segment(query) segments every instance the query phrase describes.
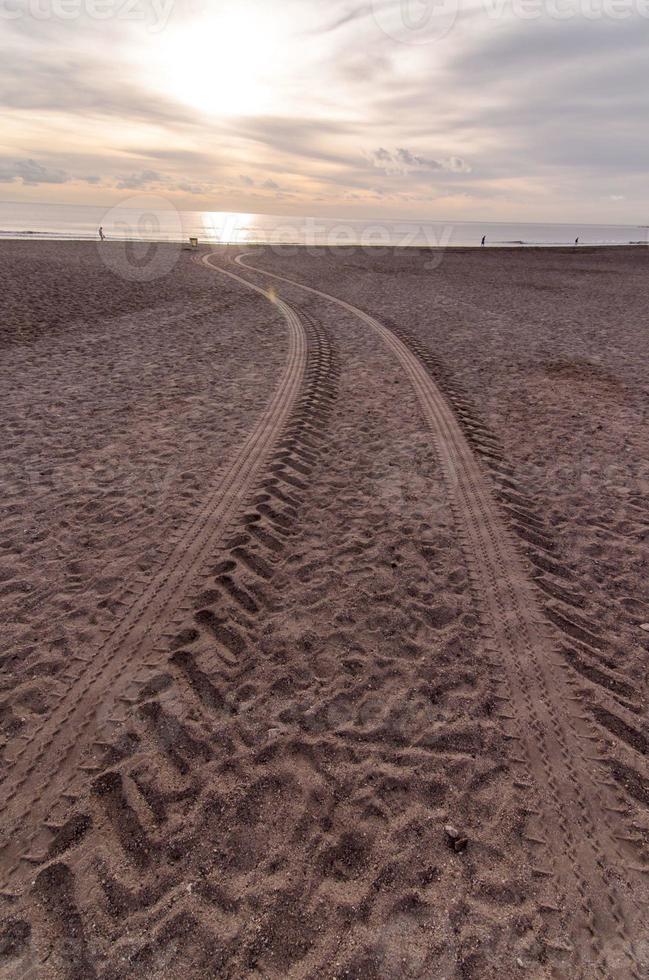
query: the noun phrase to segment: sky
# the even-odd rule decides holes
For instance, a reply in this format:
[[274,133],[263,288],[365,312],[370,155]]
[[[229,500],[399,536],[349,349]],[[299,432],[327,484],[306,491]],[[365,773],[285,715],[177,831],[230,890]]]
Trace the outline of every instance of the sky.
[[0,200],[126,205],[134,195],[153,194],[178,208],[331,217],[649,223],[647,42],[649,38],[649,0],[303,0],[0,0]]

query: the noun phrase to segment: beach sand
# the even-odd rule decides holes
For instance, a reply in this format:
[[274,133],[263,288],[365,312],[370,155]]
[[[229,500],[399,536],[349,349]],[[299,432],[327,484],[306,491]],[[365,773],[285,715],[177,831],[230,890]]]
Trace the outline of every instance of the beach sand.
[[350,309],[233,263],[241,247],[210,251],[212,264],[274,291],[299,317],[288,323],[281,307],[188,252],[156,247],[164,275],[147,283],[123,277],[129,266],[118,245],[2,242],[0,320],[2,439],[0,450],[0,708],[3,816],[0,861],[0,977],[455,978],[649,976],[649,946],[640,910],[649,878],[649,732],[647,709],[649,506],[646,249],[318,251],[254,248],[244,261],[333,295],[377,319],[385,334]]

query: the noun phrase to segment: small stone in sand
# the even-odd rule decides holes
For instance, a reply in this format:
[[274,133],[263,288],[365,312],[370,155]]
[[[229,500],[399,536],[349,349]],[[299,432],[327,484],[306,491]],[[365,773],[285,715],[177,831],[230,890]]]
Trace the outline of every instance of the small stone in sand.
[[642,623],[644,624],[640,624],[640,628],[645,631],[648,632],[649,632],[649,623]]
[[448,839],[449,846],[457,853],[464,851],[468,843],[468,839],[461,834],[453,825],[446,825],[444,829]]

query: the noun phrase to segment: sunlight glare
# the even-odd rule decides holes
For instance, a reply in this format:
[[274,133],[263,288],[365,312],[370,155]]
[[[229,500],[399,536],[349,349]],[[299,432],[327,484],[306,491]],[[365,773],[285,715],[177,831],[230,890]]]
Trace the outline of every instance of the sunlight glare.
[[273,70],[277,61],[280,33],[271,8],[256,0],[237,0],[223,5],[218,11],[199,21],[170,32],[162,47],[163,63],[161,67],[165,87],[173,98],[209,115],[236,115],[257,114],[272,108],[273,90]]
[[224,244],[243,244],[249,239],[249,226],[255,215],[232,212],[202,212],[201,221],[205,238],[209,241]]

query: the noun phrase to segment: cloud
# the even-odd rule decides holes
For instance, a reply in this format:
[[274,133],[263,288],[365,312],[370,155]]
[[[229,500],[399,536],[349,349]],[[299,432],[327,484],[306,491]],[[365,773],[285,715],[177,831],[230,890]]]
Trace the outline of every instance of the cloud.
[[174,186],[176,189],[193,196],[198,196],[207,194],[210,189],[204,185],[198,184],[193,184],[182,182]]
[[0,159],[0,183],[8,183],[19,182],[26,186],[37,186],[43,184],[49,184],[54,185],[77,181],[91,185],[98,185],[101,181],[101,177],[94,175],[88,175],[76,176],[63,169],[52,164],[47,164],[31,159]]
[[[592,62],[600,69],[605,69],[609,60],[622,61],[634,52],[646,54],[646,30],[639,30],[637,18],[620,20],[600,15],[600,19],[588,19],[584,16],[576,16],[569,20],[556,19],[547,15],[539,19],[523,20],[515,18],[509,24],[503,23],[502,30],[478,33],[472,43],[458,47],[452,60],[455,67],[471,84],[478,76],[485,81],[506,80],[527,83],[539,72],[552,84],[554,68],[564,68],[573,72],[575,84],[579,85],[579,73]],[[511,75],[524,67],[524,72],[519,76]],[[642,18],[642,27],[646,26],[646,20]]]
[[21,160],[0,160],[0,183],[10,183],[16,181],[20,181],[25,185],[35,186],[41,184],[62,184],[72,180],[71,176],[63,170],[46,166],[32,159],[23,159]]
[[242,185],[247,188],[279,189],[279,186],[273,181],[269,179],[263,182],[258,181],[247,175],[240,175],[239,179]]
[[271,191],[280,196],[290,194],[287,190],[270,177],[262,181],[255,180],[248,175],[239,175],[239,180],[243,186],[250,189],[255,188],[267,191]]
[[336,32],[342,27],[367,17],[371,14],[372,10],[370,2],[367,3],[357,4],[343,11],[326,24],[322,24],[311,29],[310,33],[324,34]]
[[166,178],[158,172],[151,170],[145,170],[128,175],[120,176],[116,185],[118,189],[135,190],[143,190],[148,189],[153,185],[158,185],[165,182]]
[[348,136],[356,135],[357,129],[349,122],[331,119],[315,119],[306,117],[269,115],[270,116],[238,117],[231,125],[232,133],[243,139],[262,144],[277,153],[284,153],[296,159],[302,158],[316,161],[351,165],[355,163],[356,156],[341,149],[341,142]]
[[390,151],[380,147],[367,155],[371,165],[387,174],[400,174],[405,175],[415,172],[431,173],[439,171],[445,171],[455,173],[471,173],[471,168],[468,163],[458,156],[436,159],[428,158],[415,154],[406,148],[400,147]]
[[145,158],[159,160],[179,166],[196,165],[213,165],[214,161],[214,155],[205,152],[186,149],[181,149],[176,147],[171,149],[158,147],[140,147],[136,148],[131,148],[130,153]]
[[91,60],[81,54],[75,57],[35,54],[28,59],[19,51],[4,51],[0,66],[0,105],[10,109],[26,111],[46,111],[79,115],[117,116],[122,120],[136,120],[160,124],[191,124],[199,121],[200,116],[187,107],[125,80],[131,73],[123,66],[113,63]]

